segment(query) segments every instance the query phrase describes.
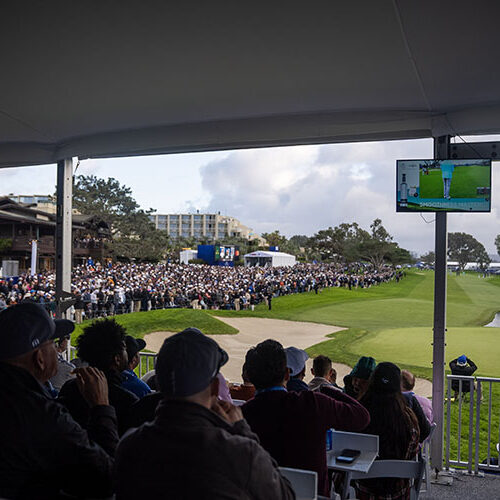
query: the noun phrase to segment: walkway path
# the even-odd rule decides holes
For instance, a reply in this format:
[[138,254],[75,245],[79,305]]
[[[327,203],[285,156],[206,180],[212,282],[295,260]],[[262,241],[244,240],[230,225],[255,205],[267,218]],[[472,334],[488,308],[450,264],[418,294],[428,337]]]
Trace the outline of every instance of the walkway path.
[[[250,318],[246,317],[238,318],[219,317],[218,319],[239,330],[237,335],[217,335],[213,337],[229,355],[229,361],[221,370],[228,381],[241,381],[241,368],[243,364],[245,355],[249,348],[268,338],[272,338],[280,342],[286,347],[293,346],[304,349],[327,339],[326,335],[340,331],[345,328],[322,324],[262,318]],[[165,339],[173,334],[173,332],[154,332],[143,337],[147,344],[147,349],[157,352]],[[428,380],[417,379],[416,393],[429,397],[432,391],[431,384]],[[344,376],[352,370],[349,366],[338,363],[333,363],[337,373],[337,379],[340,386]],[[313,361],[309,360],[307,364],[306,375],[306,382],[312,378],[310,370]]]

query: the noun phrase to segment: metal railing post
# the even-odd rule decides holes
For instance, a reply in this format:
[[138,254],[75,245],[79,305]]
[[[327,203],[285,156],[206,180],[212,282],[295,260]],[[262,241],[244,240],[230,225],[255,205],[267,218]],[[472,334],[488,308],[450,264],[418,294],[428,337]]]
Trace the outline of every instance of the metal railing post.
[[446,451],[445,458],[446,456],[445,469],[449,471],[450,461],[450,437],[451,415],[451,379],[448,378],[448,387],[447,410],[447,418],[446,441]]
[[473,427],[474,409],[474,382],[470,381],[469,384],[469,395],[470,399],[469,410],[469,442],[468,465],[468,470],[469,474],[472,474],[472,466],[473,444],[473,433],[474,425]]
[[480,417],[481,395],[481,381],[478,381],[476,397],[476,425],[475,448],[475,465],[474,470],[475,474],[478,474],[479,468],[479,454],[480,432]]

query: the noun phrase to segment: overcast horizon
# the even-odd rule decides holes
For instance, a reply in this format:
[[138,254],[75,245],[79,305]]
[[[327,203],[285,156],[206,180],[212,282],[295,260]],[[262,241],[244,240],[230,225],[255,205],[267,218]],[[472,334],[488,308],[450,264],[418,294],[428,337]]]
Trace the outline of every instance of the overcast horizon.
[[[420,214],[395,213],[395,172],[397,159],[433,158],[432,139],[415,140],[300,146],[123,158],[82,160],[76,174],[115,178],[121,183],[131,188],[133,196],[143,209],[153,208],[159,213],[202,212],[218,212],[235,217],[259,234],[276,230],[288,237],[298,233],[311,236],[319,230],[345,222],[357,222],[367,230],[374,218],[380,218],[388,231],[401,246],[420,255],[434,248],[434,213]],[[500,231],[499,216],[500,203],[495,193],[500,190],[500,177],[494,175],[494,162],[492,180],[492,212],[485,214],[450,214],[448,218],[448,232],[468,232],[482,242],[490,254],[497,254],[493,240]],[[0,169],[0,195],[15,194],[51,194],[55,191],[56,165]],[[498,140],[498,137],[484,137],[480,140]]]

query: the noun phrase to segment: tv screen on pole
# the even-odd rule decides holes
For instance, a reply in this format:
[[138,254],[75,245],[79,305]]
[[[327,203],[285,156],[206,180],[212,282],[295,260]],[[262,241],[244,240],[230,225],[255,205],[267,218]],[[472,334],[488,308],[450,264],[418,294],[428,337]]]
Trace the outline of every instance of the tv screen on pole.
[[479,160],[397,160],[397,199],[396,208],[398,212],[415,212],[436,211],[459,212],[491,212],[491,160],[477,159]]

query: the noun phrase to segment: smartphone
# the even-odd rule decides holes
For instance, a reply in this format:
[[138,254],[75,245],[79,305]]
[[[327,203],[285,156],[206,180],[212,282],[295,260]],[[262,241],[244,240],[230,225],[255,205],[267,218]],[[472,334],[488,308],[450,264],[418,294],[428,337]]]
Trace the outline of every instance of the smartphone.
[[349,463],[353,463],[360,455],[360,451],[356,450],[348,449],[343,449],[340,453],[336,458],[336,461],[340,462]]

